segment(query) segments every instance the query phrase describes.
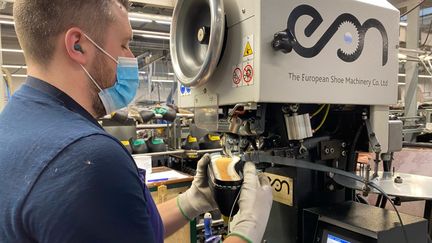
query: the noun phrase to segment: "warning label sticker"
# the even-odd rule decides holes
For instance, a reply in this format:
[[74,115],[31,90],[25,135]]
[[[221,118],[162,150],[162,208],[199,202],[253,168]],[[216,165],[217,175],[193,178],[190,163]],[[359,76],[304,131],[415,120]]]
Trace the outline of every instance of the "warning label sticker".
[[243,38],[243,47],[242,51],[243,61],[248,61],[253,60],[254,56],[254,39],[253,35],[249,35]]
[[233,88],[234,87],[238,87],[242,85],[243,74],[242,73],[242,66],[238,65],[237,66],[233,66],[232,81]]
[[248,41],[244,50],[244,52],[243,56],[246,57],[252,55],[253,55],[253,50],[249,41]]
[[243,85],[246,86],[252,85],[253,83],[254,72],[253,63],[249,62],[245,62],[244,64],[243,62]]

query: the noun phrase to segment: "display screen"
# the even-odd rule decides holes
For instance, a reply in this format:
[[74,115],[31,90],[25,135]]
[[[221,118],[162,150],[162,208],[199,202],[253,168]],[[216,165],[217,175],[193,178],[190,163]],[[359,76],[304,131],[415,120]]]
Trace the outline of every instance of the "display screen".
[[351,243],[351,242],[340,238],[332,235],[330,234],[328,234],[326,243]]

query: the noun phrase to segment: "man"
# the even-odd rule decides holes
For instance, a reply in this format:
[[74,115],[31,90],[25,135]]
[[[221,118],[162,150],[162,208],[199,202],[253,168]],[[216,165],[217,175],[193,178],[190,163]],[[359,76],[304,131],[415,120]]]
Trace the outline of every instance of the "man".
[[[135,163],[124,147],[101,128],[96,119],[112,111],[126,106],[133,99],[138,85],[137,64],[129,48],[132,32],[128,17],[128,0],[16,0],[14,4],[15,27],[26,58],[29,76],[25,84],[17,91],[0,116],[0,243],[17,242],[21,243],[34,242],[93,242],[159,242],[198,215],[216,207],[207,179],[206,170],[210,158],[206,155],[199,161],[195,178],[190,189],[173,200],[156,207],[146,187],[139,177]],[[263,234],[271,206],[271,191],[267,180],[261,176],[257,177],[255,168],[250,162],[244,168],[244,185],[239,198],[240,211],[231,224],[231,233],[225,242],[259,242]]]

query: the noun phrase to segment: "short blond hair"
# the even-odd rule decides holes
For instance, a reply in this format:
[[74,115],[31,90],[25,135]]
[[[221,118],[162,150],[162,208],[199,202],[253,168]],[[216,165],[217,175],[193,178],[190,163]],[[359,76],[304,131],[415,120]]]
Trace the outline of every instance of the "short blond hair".
[[44,66],[49,64],[55,51],[56,45],[56,37],[65,32],[72,27],[80,27],[100,43],[103,44],[103,33],[106,26],[115,20],[111,12],[112,3],[116,1],[128,9],[129,5],[129,0],[16,0],[14,4],[13,12],[16,30],[19,41],[25,53],[25,57],[39,64]]

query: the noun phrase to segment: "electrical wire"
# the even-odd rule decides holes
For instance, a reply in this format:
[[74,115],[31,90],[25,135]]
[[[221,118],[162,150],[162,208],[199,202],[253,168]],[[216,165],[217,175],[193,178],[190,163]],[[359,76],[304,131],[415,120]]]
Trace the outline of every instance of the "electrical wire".
[[327,119],[330,109],[330,105],[331,104],[327,105],[327,108],[324,116],[321,122],[317,128],[315,130],[314,128],[314,133],[315,133],[322,128],[322,127]]
[[23,68],[22,66],[20,67],[10,74],[15,74],[24,69]]
[[420,47],[420,48],[424,48],[425,47],[431,32],[432,28],[432,19],[431,22],[430,21],[428,32],[424,42]]
[[234,211],[235,205],[236,205],[239,198],[240,194],[242,190],[239,190],[232,206],[228,220],[228,232],[231,232],[230,224],[233,211]]
[[[360,177],[355,175],[348,178],[350,178],[365,184],[375,189],[379,192],[390,202],[394,209],[398,217],[405,240],[406,243],[409,243],[409,241],[403,221],[398,210],[395,205],[391,199],[385,192],[385,191],[372,181],[367,182],[369,183],[365,183],[365,181]],[[334,171],[335,174],[338,174],[345,177],[347,176],[337,171]]]
[[[341,176],[345,177],[358,181],[375,189],[383,195],[390,202],[394,209],[398,217],[405,240],[406,243],[409,243],[409,241],[404,224],[399,212],[391,199],[385,192],[385,191],[372,181],[367,182],[361,177],[352,173],[347,172],[339,169],[336,169],[332,168],[331,173],[340,175]],[[315,165],[315,167],[312,167],[308,166],[309,161],[305,163],[299,164],[295,163],[288,166],[292,166],[311,170],[325,172],[329,172],[328,170],[323,168],[329,168],[331,167],[320,165]]]
[[390,202],[396,213],[400,222],[402,231],[403,231],[404,236],[406,243],[409,243],[409,240],[407,235],[406,230],[399,212],[394,203],[391,199],[385,192],[383,189],[382,189],[377,185],[373,182],[371,181],[367,184],[372,187],[378,191]]
[[321,105],[319,109],[313,113],[310,117],[311,119],[315,116],[317,115],[322,111],[326,104],[322,104],[324,105]]
[[400,15],[400,19],[401,18],[407,15],[417,8],[421,6],[425,1],[426,0],[422,0],[422,1],[411,9],[405,12],[404,14]]

